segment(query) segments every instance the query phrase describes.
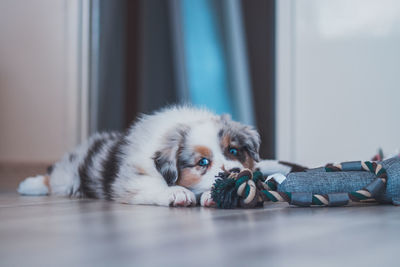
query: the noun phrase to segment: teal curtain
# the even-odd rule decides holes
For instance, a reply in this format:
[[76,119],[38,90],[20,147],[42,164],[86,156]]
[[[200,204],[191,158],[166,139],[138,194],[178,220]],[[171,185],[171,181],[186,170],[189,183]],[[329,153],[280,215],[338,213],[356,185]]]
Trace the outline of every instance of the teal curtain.
[[218,113],[229,113],[236,117],[233,105],[233,100],[229,90],[227,60],[224,51],[222,36],[220,31],[221,27],[213,2],[209,0],[181,0],[181,7],[183,26],[184,54],[188,81],[187,80],[190,101],[196,105],[205,106]]

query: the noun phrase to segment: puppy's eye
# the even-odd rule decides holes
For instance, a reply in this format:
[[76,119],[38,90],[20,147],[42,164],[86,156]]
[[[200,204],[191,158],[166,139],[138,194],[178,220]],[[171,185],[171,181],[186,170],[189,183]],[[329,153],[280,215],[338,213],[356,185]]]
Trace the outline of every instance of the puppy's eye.
[[203,158],[199,160],[198,165],[204,167],[208,166],[210,163],[210,162],[207,158]]
[[229,153],[233,155],[233,156],[237,156],[238,154],[238,149],[234,148],[230,148],[229,151]]

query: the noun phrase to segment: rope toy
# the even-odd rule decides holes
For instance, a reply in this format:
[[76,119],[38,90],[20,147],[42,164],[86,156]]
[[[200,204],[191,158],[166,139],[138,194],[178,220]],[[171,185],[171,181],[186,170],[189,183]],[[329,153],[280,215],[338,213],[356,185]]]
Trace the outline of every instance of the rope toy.
[[[368,202],[377,201],[383,203],[391,202],[396,205],[400,204],[399,200],[400,192],[400,157],[395,157],[381,162],[363,161],[339,163],[335,165],[329,164],[324,167],[299,172],[289,173],[283,183],[278,183],[274,176],[264,177],[260,171],[251,172],[248,168],[238,173],[226,173],[214,183],[211,194],[218,208],[226,209],[239,207],[244,208],[252,208],[263,205],[265,201],[280,202],[287,202],[292,205],[309,207],[310,206],[343,206],[355,202]],[[337,191],[343,189],[348,191]],[[365,186],[360,186],[363,182]]]

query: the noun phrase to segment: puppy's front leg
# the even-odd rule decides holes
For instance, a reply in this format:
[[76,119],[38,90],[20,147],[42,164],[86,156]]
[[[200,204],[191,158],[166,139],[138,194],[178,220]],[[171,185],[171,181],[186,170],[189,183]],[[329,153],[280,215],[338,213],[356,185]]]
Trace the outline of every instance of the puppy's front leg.
[[156,201],[155,205],[170,206],[181,206],[185,207],[190,206],[195,206],[196,204],[196,199],[194,193],[187,189],[181,186],[168,186],[165,191],[158,195],[155,195],[154,198]]
[[123,189],[123,192],[116,200],[123,203],[166,206],[177,206],[184,207],[196,205],[196,199],[194,193],[187,189],[181,186],[169,186],[163,181],[158,178],[148,177],[141,176],[120,185],[119,188]]
[[204,207],[215,207],[216,205],[216,204],[212,198],[211,195],[211,191],[207,191],[203,193],[202,194],[200,198],[200,205]]

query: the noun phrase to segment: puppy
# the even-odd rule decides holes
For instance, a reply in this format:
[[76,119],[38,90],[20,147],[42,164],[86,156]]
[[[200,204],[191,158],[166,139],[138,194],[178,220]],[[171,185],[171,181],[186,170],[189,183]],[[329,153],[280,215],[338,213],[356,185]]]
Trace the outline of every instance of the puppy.
[[[245,168],[254,169],[256,163],[259,159],[260,138],[258,132],[253,128],[231,120],[228,115],[218,116],[205,109],[199,109],[188,107],[171,107],[150,115],[144,115],[124,133],[100,133],[93,136],[74,150],[66,155],[49,169],[47,175],[40,175],[28,178],[19,185],[18,192],[24,195],[44,195],[49,194],[62,196],[81,197],[114,200],[122,203],[135,204],[144,204],[168,206],[191,206],[199,202],[203,206],[213,206],[209,191],[220,172],[237,172]],[[202,194],[201,199],[195,198]]]

